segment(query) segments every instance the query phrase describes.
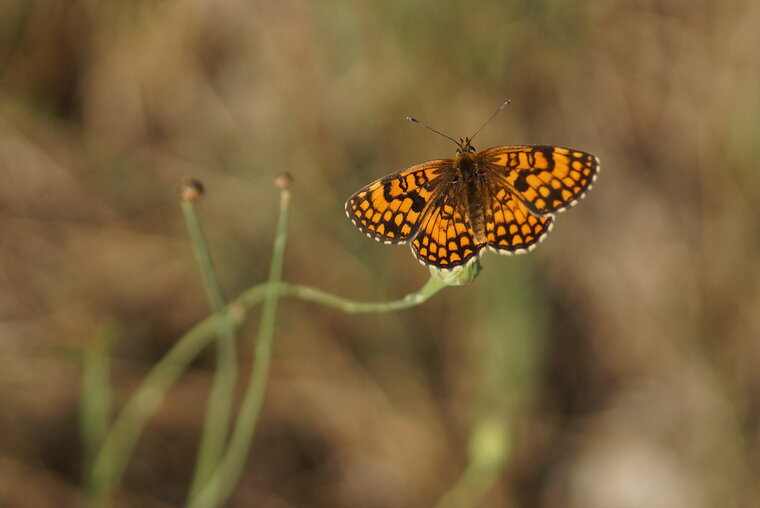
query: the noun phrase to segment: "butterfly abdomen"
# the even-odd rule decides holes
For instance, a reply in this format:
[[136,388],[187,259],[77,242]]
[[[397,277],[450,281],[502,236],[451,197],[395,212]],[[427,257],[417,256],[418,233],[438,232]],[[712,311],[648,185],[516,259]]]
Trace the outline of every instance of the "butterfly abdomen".
[[474,241],[476,245],[483,245],[487,243],[487,239],[485,229],[485,217],[482,199],[483,186],[480,178],[475,178],[466,185],[467,199],[467,215]]
[[483,188],[483,180],[479,170],[470,153],[464,152],[457,155],[457,168],[459,180],[460,190],[467,217],[475,244],[480,245],[487,243],[487,239],[485,231],[485,222],[484,211],[482,202]]

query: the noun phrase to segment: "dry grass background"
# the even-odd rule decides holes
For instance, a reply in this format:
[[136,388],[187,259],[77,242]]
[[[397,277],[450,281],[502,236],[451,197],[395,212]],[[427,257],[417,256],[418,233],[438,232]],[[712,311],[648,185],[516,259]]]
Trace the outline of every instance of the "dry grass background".
[[[452,156],[453,145],[402,120],[412,114],[455,137],[469,135],[505,97],[514,101],[478,138],[477,148],[509,143],[560,144],[598,154],[603,168],[596,187],[578,207],[560,216],[549,239],[529,257],[483,257],[484,272],[471,286],[447,289],[424,306],[393,314],[352,316],[289,299],[281,307],[270,387],[248,467],[230,506],[301,507],[431,507],[466,466],[468,433],[480,418],[495,414],[513,430],[514,457],[480,506],[603,507],[757,507],[760,452],[760,60],[760,4],[747,0],[510,1],[178,0],[130,2],[82,0],[4,0],[0,14],[0,506],[67,507],[79,503],[82,453],[76,423],[81,352],[104,327],[113,330],[113,383],[122,402],[163,351],[208,311],[174,194],[184,174],[203,179],[209,192],[199,208],[228,297],[265,279],[278,199],[271,180],[284,169],[295,175],[293,218],[284,278],[359,299],[393,299],[418,288],[428,276],[405,248],[378,245],[357,232],[343,214],[343,200],[359,187],[384,174],[426,159]],[[119,506],[171,507],[181,503],[190,477],[213,361],[209,354],[181,379],[142,440],[119,495]],[[255,336],[255,320],[239,333],[245,359]]]

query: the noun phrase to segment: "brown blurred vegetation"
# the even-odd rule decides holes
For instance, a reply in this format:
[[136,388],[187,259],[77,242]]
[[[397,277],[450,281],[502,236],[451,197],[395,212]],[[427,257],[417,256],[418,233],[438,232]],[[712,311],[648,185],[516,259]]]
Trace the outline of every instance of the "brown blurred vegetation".
[[[287,169],[295,176],[293,218],[284,278],[362,300],[391,299],[417,289],[428,277],[406,247],[387,247],[366,239],[344,218],[343,200],[364,183],[413,163],[454,154],[452,144],[402,120],[412,114],[455,137],[469,135],[507,96],[514,101],[479,137],[477,147],[529,143],[573,146],[599,155],[603,167],[596,187],[578,207],[560,216],[549,239],[532,255],[513,258],[484,255],[482,276],[467,287],[448,289],[421,307],[392,314],[349,316],[291,299],[282,302],[270,386],[248,468],[229,506],[304,507],[431,507],[466,467],[468,434],[479,419],[495,415],[514,430],[513,457],[480,506],[569,507],[757,507],[760,452],[760,59],[760,3],[747,0],[512,1],[182,0],[146,1],[4,0],[0,13],[0,506],[67,507],[80,503],[82,453],[77,424],[81,354],[102,327],[113,327],[113,382],[120,403],[177,337],[209,313],[177,204],[175,188],[185,174],[200,178],[209,190],[199,209],[228,297],[265,279],[276,215],[275,175]],[[214,358],[209,353],[182,378],[142,439],[118,498],[120,506],[176,506],[183,502],[192,468]],[[255,331],[255,318],[239,333],[244,376]]]

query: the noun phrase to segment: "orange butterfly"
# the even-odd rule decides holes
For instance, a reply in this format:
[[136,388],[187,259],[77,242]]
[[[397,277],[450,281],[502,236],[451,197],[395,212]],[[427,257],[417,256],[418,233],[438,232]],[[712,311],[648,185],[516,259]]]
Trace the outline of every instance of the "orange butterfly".
[[[599,170],[598,157],[578,150],[551,146],[499,146],[476,152],[471,143],[483,126],[473,136],[456,141],[410,117],[414,121],[458,144],[455,158],[432,160],[384,177],[364,187],[349,198],[345,206],[347,215],[359,229],[375,240],[398,244],[410,242],[415,257],[424,265],[430,265],[440,269],[450,269],[474,262],[485,247],[500,254],[516,254],[532,250],[552,228],[553,215],[574,205],[591,186]],[[488,121],[510,102],[506,100]]]

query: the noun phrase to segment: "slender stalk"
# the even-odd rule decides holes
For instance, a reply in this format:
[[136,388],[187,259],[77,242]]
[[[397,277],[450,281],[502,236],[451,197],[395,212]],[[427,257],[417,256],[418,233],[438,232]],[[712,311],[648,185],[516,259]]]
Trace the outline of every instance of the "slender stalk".
[[112,323],[105,323],[98,326],[90,343],[84,351],[82,370],[82,392],[80,412],[80,429],[84,450],[84,471],[89,471],[106,434],[108,429],[112,403],[112,393],[110,381],[110,366],[108,350],[116,332]]
[[491,319],[475,319],[472,332],[482,343],[482,349],[471,369],[475,377],[476,392],[472,397],[472,410],[476,417],[469,441],[468,463],[461,475],[440,500],[435,508],[459,508],[481,506],[488,493],[499,480],[504,470],[513,458],[514,439],[517,426],[531,403],[537,377],[540,349],[545,342],[545,333],[540,324],[544,322],[540,309],[544,308],[534,291],[533,275],[530,264],[523,261],[504,268],[506,275],[495,280],[509,280],[508,284],[486,283],[475,308]]
[[254,352],[252,372],[230,440],[227,452],[210,480],[188,505],[193,508],[206,507],[215,507],[225,502],[231,493],[243,470],[261,410],[267,383],[273,345],[277,308],[280,295],[279,284],[282,273],[285,249],[287,242],[287,228],[289,220],[290,191],[284,187],[281,192],[280,210],[268,280],[268,286],[263,306],[257,343]]
[[500,418],[483,419],[472,432],[469,442],[469,458],[467,467],[453,485],[436,504],[436,508],[461,508],[478,506],[488,491],[502,472],[511,455],[511,437],[509,433],[509,426]]
[[204,424],[193,479],[191,483],[189,495],[191,499],[208,479],[222,456],[229,429],[237,371],[237,356],[235,346],[235,330],[225,312],[226,303],[203,232],[195,211],[194,199],[183,199],[180,204],[197,260],[199,264],[206,294],[213,312],[218,316],[217,364],[206,410]]
[[180,203],[188,232],[191,239],[195,255],[200,267],[202,279],[207,297],[212,308],[216,312],[220,311],[227,305],[220,285],[219,284],[214,265],[200,224],[195,209],[194,200],[182,200]]
[[[212,315],[196,325],[179,339],[171,349],[156,363],[137,389],[123,407],[107,434],[96,458],[91,472],[86,505],[91,508],[108,506],[111,493],[120,480],[137,441],[148,420],[161,404],[170,388],[186,368],[217,335],[219,315]],[[377,312],[381,309],[401,309],[422,303],[445,286],[429,280],[421,289],[400,299],[386,302],[358,302],[331,295],[313,287],[283,283],[274,285],[283,296],[289,296],[323,304],[345,312]],[[248,289],[229,305],[227,313],[233,326],[238,327],[243,321],[247,311],[262,301],[270,285],[264,283]]]
[[[128,460],[141,433],[150,416],[158,409],[169,389],[184,371],[192,360],[216,337],[219,325],[219,315],[214,315],[205,319],[182,337],[161,359],[145,377],[139,387],[123,407],[105,438],[91,470],[90,489],[86,497],[86,507],[104,507],[109,505],[112,491],[121,479]],[[228,314],[234,326],[239,326],[245,315],[245,308],[234,304],[229,307]],[[258,293],[263,297],[263,285]]]
[[432,276],[421,289],[399,300],[384,302],[359,302],[343,298],[312,287],[285,283],[280,283],[280,295],[285,296],[292,296],[300,299],[317,303],[348,313],[374,313],[395,311],[415,306],[423,303],[447,285],[439,279]]

